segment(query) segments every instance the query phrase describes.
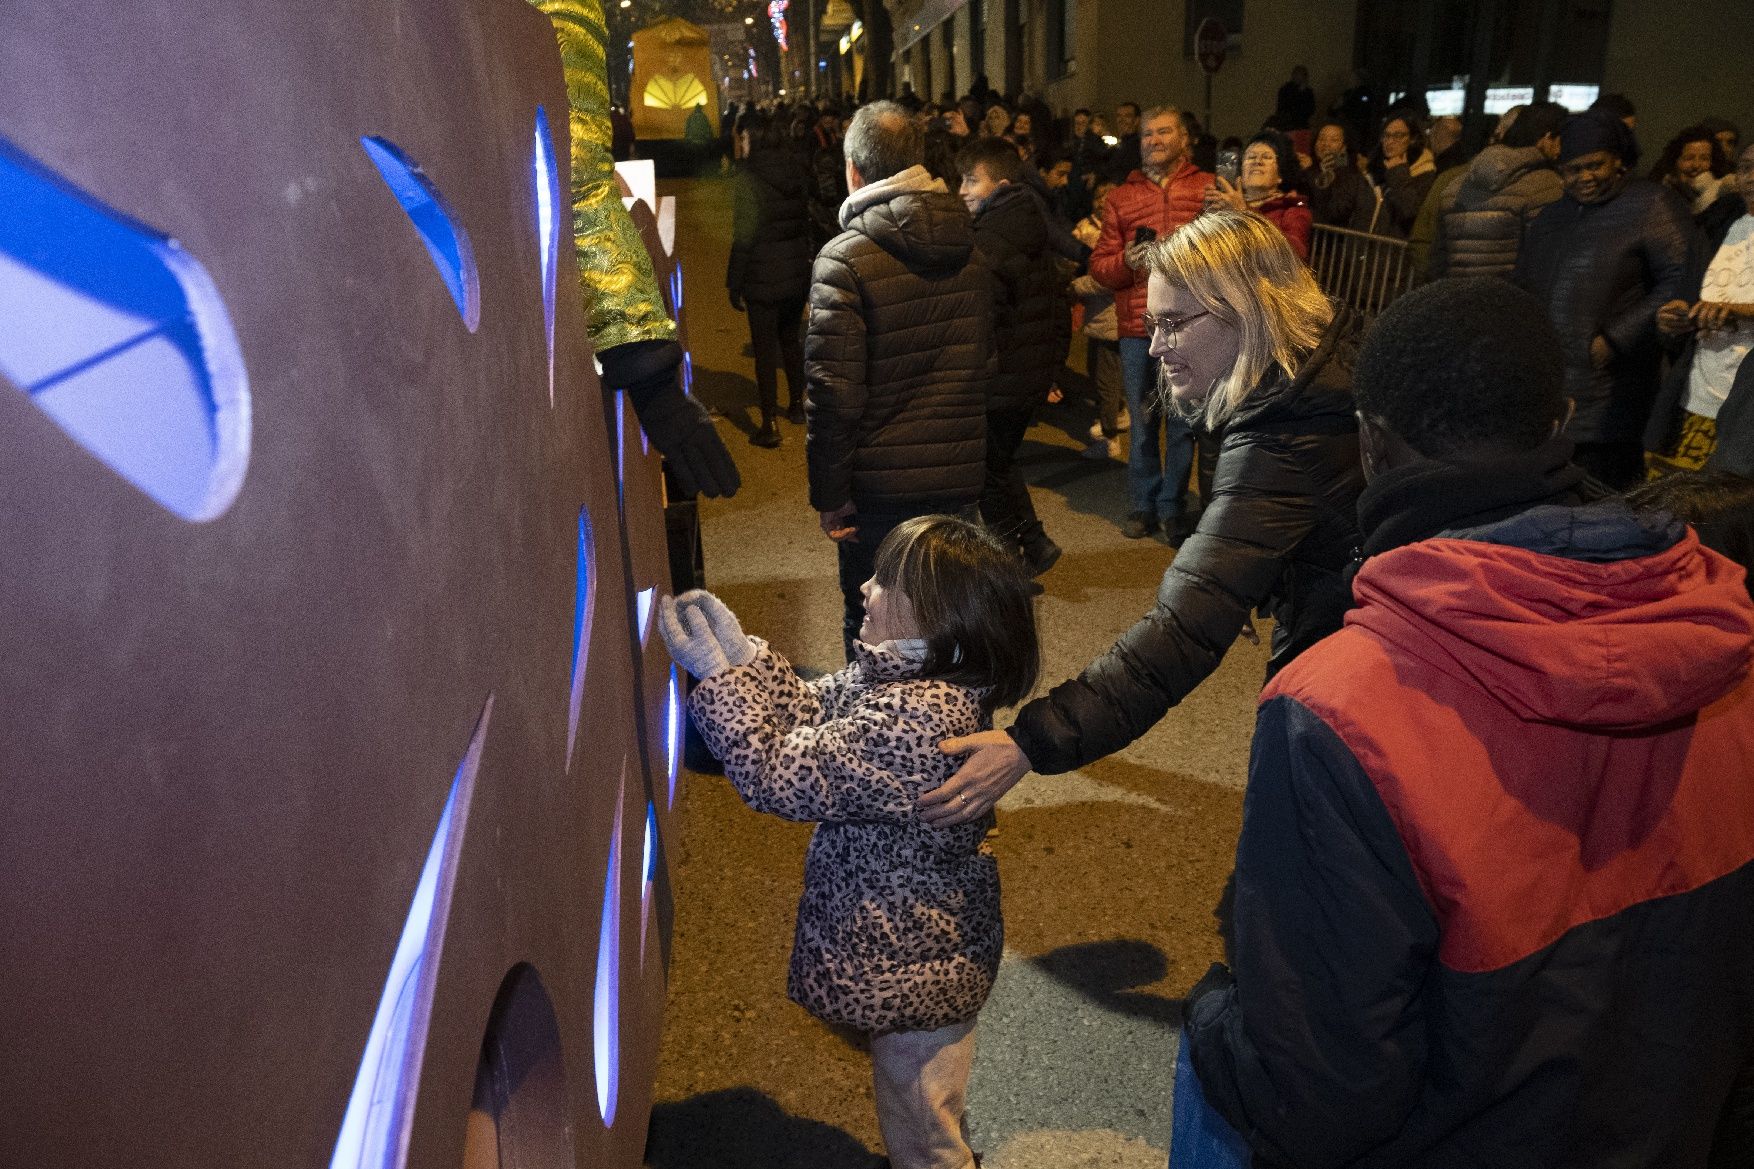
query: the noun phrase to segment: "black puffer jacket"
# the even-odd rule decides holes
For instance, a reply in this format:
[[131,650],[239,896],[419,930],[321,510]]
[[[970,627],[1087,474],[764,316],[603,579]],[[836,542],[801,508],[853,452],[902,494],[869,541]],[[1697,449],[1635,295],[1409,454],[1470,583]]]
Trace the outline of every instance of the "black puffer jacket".
[[764,149],[750,155],[735,185],[733,239],[726,279],[728,291],[747,300],[766,303],[803,299],[808,289],[814,250],[810,239],[811,224],[805,172],[795,153],[782,149]]
[[[1567,196],[1547,206],[1528,227],[1514,274],[1514,281],[1544,301],[1564,347],[1567,394],[1577,405],[1567,433],[1579,443],[1640,441],[1658,385],[1661,351],[1655,326],[1656,311],[1665,302],[1682,296],[1700,263],[1700,241],[1686,205],[1668,188],[1646,179],[1631,178],[1615,196],[1601,203],[1581,204]],[[1598,334],[1606,339],[1614,354],[1603,370],[1593,368],[1590,345]]]
[[1047,394],[1065,347],[1071,324],[1063,302],[1056,258],[1051,247],[1044,209],[1035,193],[1026,186],[1008,185],[997,189],[972,219],[976,248],[997,278],[995,297],[995,338],[1000,376],[989,401],[989,409],[1024,408],[1035,404]]
[[994,278],[976,255],[970,219],[960,200],[919,166],[853,193],[841,209],[843,233],[825,244],[814,265],[805,353],[808,396],[807,453],[812,507],[830,512],[853,500],[861,511],[889,513],[960,509],[978,499],[985,477],[985,404],[997,371],[993,332]]
[[1497,144],[1486,147],[1469,165],[1464,176],[1444,191],[1436,241],[1431,254],[1430,274],[1434,278],[1446,276],[1509,276],[1513,271],[1527,225],[1544,207],[1561,197],[1563,190],[1557,171],[1537,147],[1517,148]]
[[1252,608],[1262,607],[1276,620],[1270,674],[1340,626],[1349,598],[1343,572],[1359,542],[1355,504],[1364,485],[1350,382],[1358,322],[1342,307],[1321,344],[1292,379],[1282,376],[1256,390],[1223,430],[1210,503],[1163,578],[1154,607],[1081,675],[1021,708],[1010,733],[1038,773],[1066,772],[1112,753],[1141,736],[1215,670]]

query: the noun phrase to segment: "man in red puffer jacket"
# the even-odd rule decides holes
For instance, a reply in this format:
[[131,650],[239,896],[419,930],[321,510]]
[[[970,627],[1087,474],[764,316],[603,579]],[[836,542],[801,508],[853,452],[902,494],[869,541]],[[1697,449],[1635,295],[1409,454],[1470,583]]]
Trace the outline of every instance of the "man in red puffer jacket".
[[[1143,538],[1162,526],[1172,541],[1191,530],[1186,509],[1186,486],[1193,453],[1193,437],[1185,422],[1163,411],[1156,400],[1156,364],[1148,353],[1150,339],[1143,324],[1147,278],[1143,243],[1166,237],[1201,213],[1204,194],[1214,177],[1194,165],[1188,155],[1188,138],[1178,109],[1161,105],[1148,110],[1141,120],[1141,166],[1106,198],[1101,235],[1090,259],[1090,272],[1098,282],[1114,290],[1118,336],[1127,402],[1132,421],[1128,476],[1130,512],[1122,531],[1130,538]],[[1149,229],[1148,239],[1140,239],[1140,229]],[[1159,449],[1159,429],[1165,432]]]

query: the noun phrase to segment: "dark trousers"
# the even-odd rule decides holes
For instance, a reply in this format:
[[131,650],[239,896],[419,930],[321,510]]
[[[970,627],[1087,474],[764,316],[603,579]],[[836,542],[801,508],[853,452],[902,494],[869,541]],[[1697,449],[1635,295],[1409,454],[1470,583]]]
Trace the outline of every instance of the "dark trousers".
[[877,550],[887,536],[902,523],[917,516],[947,512],[973,521],[976,517],[974,505],[961,508],[925,508],[921,510],[889,513],[859,511],[854,521],[858,530],[853,538],[838,543],[839,580],[843,595],[843,644],[849,663],[853,656],[852,648],[864,619],[864,607],[861,586],[873,576]]
[[1615,491],[1627,490],[1642,480],[1644,472],[1643,447],[1639,441],[1622,442],[1577,442],[1572,461],[1600,482]]
[[1033,403],[988,412],[987,418],[986,473],[980,505],[980,515],[987,527],[1009,546],[1027,545],[1038,540],[1045,534],[1036,514],[1027,486],[1015,464],[1017,454],[1033,417]]
[[800,297],[780,302],[745,302],[755,363],[759,407],[764,420],[778,412],[777,379],[779,369],[783,366],[787,383],[789,404],[802,403],[805,391],[801,322],[804,300]]

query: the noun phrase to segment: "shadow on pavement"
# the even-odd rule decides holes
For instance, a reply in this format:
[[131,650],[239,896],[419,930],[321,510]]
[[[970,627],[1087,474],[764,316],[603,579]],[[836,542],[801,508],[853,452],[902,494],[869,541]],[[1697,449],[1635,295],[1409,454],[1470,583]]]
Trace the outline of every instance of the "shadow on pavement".
[[745,434],[753,434],[759,427],[756,386],[751,378],[743,374],[713,369],[698,365],[694,369],[693,395],[708,409],[722,415]]
[[685,1100],[655,1105],[652,1113],[645,1156],[645,1169],[871,1169],[886,1165],[884,1158],[838,1127],[786,1113],[772,1098],[752,1088],[740,1087],[701,1094]]
[[1065,946],[1033,959],[1035,965],[1105,1008],[1170,1027],[1178,1027],[1182,1020],[1183,1000],[1135,990],[1163,979],[1168,971],[1166,955],[1156,946],[1138,939],[1115,939]]

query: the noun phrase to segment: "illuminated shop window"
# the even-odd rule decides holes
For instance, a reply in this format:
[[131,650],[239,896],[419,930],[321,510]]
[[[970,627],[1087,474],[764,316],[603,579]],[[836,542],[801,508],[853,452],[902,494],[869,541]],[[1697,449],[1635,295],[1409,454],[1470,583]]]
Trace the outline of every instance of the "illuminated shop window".
[[433,999],[455,879],[478,768],[492,708],[489,697],[456,774],[430,846],[371,1027],[329,1169],[397,1169],[405,1163]]
[[578,519],[575,589],[575,614],[572,664],[569,694],[569,713],[566,766],[569,772],[582,709],[587,662],[596,595],[596,583],[594,537],[588,509],[581,507]]
[[708,94],[702,82],[692,73],[675,76],[659,76],[652,79],[645,88],[642,102],[646,107],[660,109],[689,110],[708,101]]
[[458,223],[432,180],[395,144],[380,136],[361,137],[361,144],[418,233],[467,327],[472,333],[478,328],[480,316],[479,278],[468,234]]
[[668,792],[667,808],[673,807],[682,753],[685,711],[685,705],[682,694],[678,667],[672,664],[669,675],[666,714],[666,737]]
[[202,264],[176,241],[117,212],[0,138],[0,372],[85,450],[165,509],[191,523],[211,520],[226,512],[241,490],[250,457],[251,403],[242,350],[225,304]]

